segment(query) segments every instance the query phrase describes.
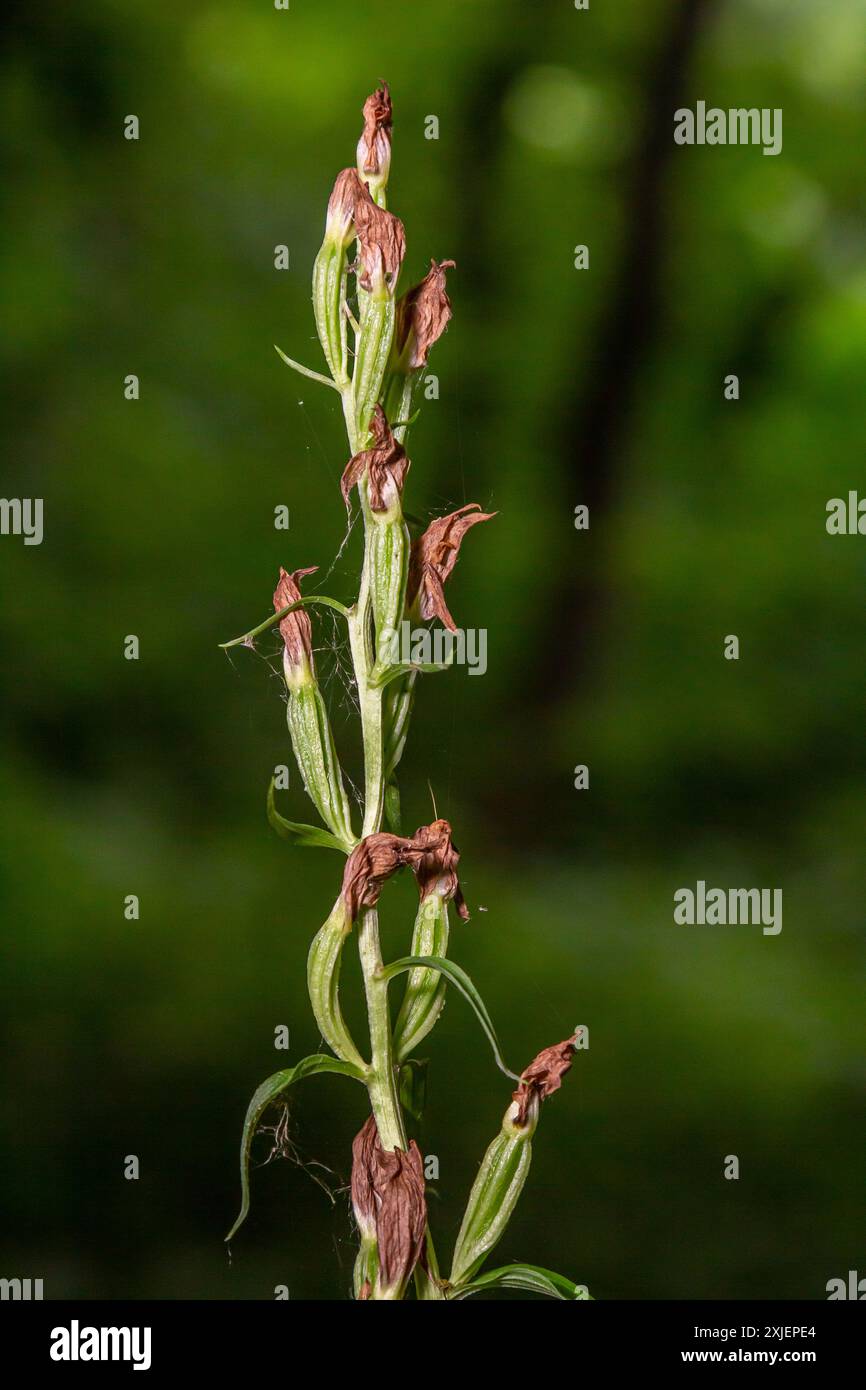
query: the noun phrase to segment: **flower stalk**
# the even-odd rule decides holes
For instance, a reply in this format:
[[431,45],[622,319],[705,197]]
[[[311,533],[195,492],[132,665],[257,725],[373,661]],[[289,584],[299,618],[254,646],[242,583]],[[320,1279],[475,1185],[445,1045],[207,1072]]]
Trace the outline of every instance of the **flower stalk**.
[[[497,1270],[475,1280],[485,1257],[501,1237],[525,1182],[541,1102],[558,1087],[574,1050],[572,1040],[541,1053],[519,1079],[506,1067],[486,1006],[465,971],[449,958],[451,905],[462,920],[469,918],[457,871],[460,858],[447,820],[439,819],[403,835],[397,774],[406,743],[419,675],[430,667],[398,664],[393,639],[402,622],[440,622],[453,633],[458,629],[443,596],[467,532],[493,516],[472,503],[437,519],[410,545],[402,498],[410,463],[404,445],[415,385],[452,314],[445,276],[455,263],[433,260],[423,280],[396,298],[407,243],[403,224],[385,205],[391,158],[392,109],[389,88],[383,83],[365,102],[355,166],[338,174],[327,207],[324,238],[313,268],[313,313],[329,377],[301,366],[279,351],[287,365],[336,389],[341,399],[349,452],[340,487],[348,509],[356,493],[365,535],[357,598],[350,608],[324,595],[303,597],[299,584],[314,569],[281,570],[273,601],[276,615],[226,646],[249,645],[278,622],[282,643],[289,734],[306,791],[323,825],[318,827],[286,820],[276,808],[273,783],[268,796],[268,815],[277,832],[295,844],[335,849],[346,855],[339,897],[309,947],[306,982],[320,1036],[335,1055],[314,1054],[259,1086],[248,1109],[241,1150],[243,1206],[232,1235],[248,1211],[250,1149],[262,1114],[303,1077],[330,1070],[361,1083],[367,1092],[368,1117],[354,1141],[351,1190],[359,1243],[352,1287],[356,1300],[394,1301],[413,1289],[422,1302],[463,1296],[497,1286]],[[415,1081],[427,1066],[412,1055],[441,1017],[449,985],[474,1009],[500,1069],[520,1083],[472,1187],[449,1277],[441,1275],[427,1213],[423,1157],[409,1130],[401,1095],[409,1095],[410,1119],[419,1117]],[[360,837],[355,834],[350,799],[314,660],[312,605],[325,603],[345,621],[356,690],[364,771]],[[395,874],[409,871],[417,882],[419,902],[406,956],[386,965],[379,935],[379,901]],[[343,950],[356,934],[370,1041],[366,1058],[348,1028],[339,1002]],[[508,1266],[501,1278],[560,1296],[568,1281],[528,1266]],[[392,1021],[389,986],[399,973],[407,975],[396,1021]]]

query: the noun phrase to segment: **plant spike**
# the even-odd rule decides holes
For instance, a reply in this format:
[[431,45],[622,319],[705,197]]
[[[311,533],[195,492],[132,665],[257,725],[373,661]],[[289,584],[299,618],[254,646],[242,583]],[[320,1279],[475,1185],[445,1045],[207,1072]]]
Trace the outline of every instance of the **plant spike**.
[[[518,1288],[559,1298],[586,1296],[561,1276],[530,1265],[510,1265],[481,1276],[480,1265],[501,1236],[526,1179],[541,1102],[558,1087],[574,1051],[573,1039],[545,1051],[518,1077],[507,1068],[483,998],[465,971],[449,959],[449,903],[468,918],[457,873],[458,856],[447,821],[438,817],[409,836],[402,833],[396,773],[407,739],[418,675],[446,666],[398,661],[395,638],[402,623],[438,621],[457,632],[443,592],[466,532],[491,517],[473,503],[431,521],[410,546],[402,495],[410,463],[404,448],[416,386],[452,314],[445,281],[453,261],[432,261],[425,277],[397,299],[397,284],[406,250],[404,225],[385,205],[391,158],[392,109],[389,87],[383,82],[366,101],[355,166],[339,173],[328,202],[324,239],[313,266],[314,317],[329,377],[277,351],[288,366],[340,393],[349,451],[341,488],[347,508],[356,489],[365,535],[358,598],[349,608],[324,594],[301,596],[299,582],[314,570],[281,571],[274,599],[275,614],[224,647],[253,646],[257,637],[279,624],[293,753],[322,827],[286,819],[276,807],[273,780],[267,798],[268,819],[277,833],[293,845],[334,848],[346,855],[341,893],[308,949],[308,992],[318,1029],[336,1057],[318,1053],[261,1083],[248,1107],[241,1147],[242,1207],[233,1235],[249,1210],[250,1149],[263,1114],[305,1076],[329,1071],[359,1080],[366,1087],[370,1114],[353,1144],[352,1197],[360,1242],[353,1283],[356,1300],[396,1300],[412,1289],[422,1302],[464,1298],[492,1287]],[[519,1082],[499,1133],[482,1161],[462,1223],[449,1280],[441,1276],[428,1219],[422,1156],[407,1134],[404,1106],[415,1119],[422,1109],[427,1064],[409,1055],[431,1031],[441,1014],[448,983],[474,1008],[501,1070]],[[310,612],[314,605],[328,605],[346,620],[356,688],[364,764],[363,819],[358,839],[324,700],[316,677]],[[420,900],[408,955],[386,966],[379,938],[378,901],[389,879],[407,867],[417,879]],[[364,1059],[343,1018],[339,993],[342,951],[353,931],[357,936],[369,1031],[369,1060]],[[399,974],[407,974],[402,1004],[392,1026],[388,984]],[[349,281],[353,276],[357,313],[352,312]]]

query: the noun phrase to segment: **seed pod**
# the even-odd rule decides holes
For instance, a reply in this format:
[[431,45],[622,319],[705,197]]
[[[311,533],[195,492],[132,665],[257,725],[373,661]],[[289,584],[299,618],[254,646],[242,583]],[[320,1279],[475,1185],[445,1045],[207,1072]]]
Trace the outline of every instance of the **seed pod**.
[[[446,981],[440,972],[423,968],[414,968],[409,972],[405,991],[394,1029],[394,1050],[398,1061],[404,1060],[431,1031],[445,1003]],[[430,893],[420,902],[414,926],[410,954],[414,956],[445,956],[447,952],[449,931],[447,903],[439,891]]]
[[473,1185],[454,1251],[450,1281],[455,1286],[468,1281],[500,1239],[511,1217],[527,1177],[531,1161],[531,1143],[528,1131],[509,1126],[507,1113],[500,1133],[489,1146]]
[[472,1188],[455,1247],[450,1282],[456,1287],[469,1281],[501,1237],[513,1212],[527,1177],[531,1161],[531,1140],[537,1125],[542,1101],[561,1086],[562,1076],[569,1070],[575,1047],[574,1038],[541,1051],[521,1075],[521,1081],[503,1118],[501,1130],[487,1150]]
[[313,266],[313,302],[317,330],[324,354],[333,378],[340,385],[347,383],[347,322],[343,307],[343,282],[347,264],[347,249],[354,235],[354,218],[356,205],[367,193],[354,169],[345,169],[338,176],[329,201],[324,241]]
[[404,449],[395,439],[381,406],[376,403],[370,422],[371,447],[358,452],[349,461],[341,478],[341,491],[348,507],[351,489],[366,477],[370,516],[368,532],[368,556],[370,591],[376,638],[376,656],[379,667],[391,665],[391,645],[404,611],[409,557],[409,536],[402,514],[401,493],[410,463]]
[[394,663],[394,646],[399,624],[404,611],[408,567],[409,547],[408,531],[401,514],[398,519],[390,519],[373,512],[369,532],[369,561],[371,568],[371,599],[375,636],[376,667],[372,680]]
[[294,754],[303,778],[305,789],[327,827],[347,848],[355,843],[350,807],[324,701],[317,684],[313,683],[290,693],[287,712],[287,718]]
[[323,1038],[341,1060],[352,1063],[366,1072],[366,1067],[343,1019],[339,1002],[339,983],[342,947],[351,930],[351,920],[341,896],[337,901],[330,915],[312,942],[308,957],[307,968],[308,989],[315,1018]]
[[[294,752],[307,792],[327,827],[348,849],[356,842],[351,823],[351,812],[332,735],[326,707],[317,683],[312,648],[312,631],[309,615],[302,607],[284,616],[280,623],[280,632],[284,642],[283,669],[289,695],[287,717]],[[315,571],[314,567],[290,573],[281,568],[273,600],[276,613],[301,599],[298,580]]]

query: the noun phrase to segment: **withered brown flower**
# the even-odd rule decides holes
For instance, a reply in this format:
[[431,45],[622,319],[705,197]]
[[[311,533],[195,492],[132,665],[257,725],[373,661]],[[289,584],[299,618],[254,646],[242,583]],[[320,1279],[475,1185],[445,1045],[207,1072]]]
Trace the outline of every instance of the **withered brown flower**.
[[358,167],[364,173],[376,176],[387,175],[391,157],[392,105],[388,83],[384,82],[366,100],[363,108],[364,126],[357,150]]
[[[314,668],[312,649],[312,630],[309,616],[305,609],[300,608],[282,618],[279,629],[284,642],[284,668],[287,681],[291,684],[299,674],[312,673]],[[273,596],[274,611],[278,612],[301,599],[299,581],[317,570],[317,565],[290,573],[281,567],[278,583]]]
[[[368,1233],[374,1228],[378,1251],[379,1268],[377,1280],[380,1291],[399,1296],[422,1253],[427,1223],[422,1154],[414,1140],[406,1151],[397,1148],[390,1152],[382,1147],[374,1117],[370,1116],[354,1141],[351,1187],[353,1205],[360,1230]],[[363,1287],[360,1296],[366,1296]]]
[[411,549],[407,587],[407,604],[410,608],[417,602],[422,616],[426,621],[437,616],[450,631],[457,632],[457,627],[445,601],[443,585],[455,567],[463,538],[468,530],[477,523],[492,519],[497,513],[486,514],[480,511],[478,504],[467,504],[449,515],[433,520],[423,534],[414,541]]
[[328,204],[326,220],[327,234],[344,247],[348,245],[354,234],[354,224],[355,210],[359,201],[369,196],[367,191],[354,168],[345,168],[337,177]]
[[444,332],[452,316],[451,303],[446,291],[446,271],[457,266],[453,259],[440,262],[431,259],[431,267],[425,278],[406,293],[398,302],[395,341],[398,353],[408,353],[408,369],[415,370],[427,365],[429,350]]
[[341,481],[341,489],[347,508],[351,490],[369,469],[369,497],[371,509],[378,512],[388,511],[400,497],[410,462],[403,448],[395,439],[381,405],[376,404],[370,423],[370,431],[373,437],[373,446],[354,455],[346,466]]
[[385,881],[407,862],[412,849],[411,839],[386,832],[376,832],[367,836],[353,849],[346,862],[342,887],[342,895],[352,919],[356,919],[362,907],[372,907],[376,904]]
[[575,1040],[573,1036],[560,1043],[543,1049],[533,1061],[521,1074],[520,1084],[512,1096],[518,1107],[514,1122],[521,1126],[526,1125],[532,1104],[541,1102],[560,1088],[563,1076],[570,1070],[575,1049]]
[[460,854],[452,840],[452,828],[447,820],[439,819],[427,826],[420,827],[411,839],[421,852],[414,869],[422,902],[433,890],[438,890],[446,901],[453,900],[459,916],[465,921],[470,917],[460,885],[457,870]]
[[456,870],[459,854],[451,842],[451,826],[446,820],[438,820],[427,826],[422,826],[410,837],[399,836],[388,832],[376,832],[366,837],[353,849],[346,862],[341,893],[353,921],[363,907],[375,907],[385,882],[404,866],[410,866],[417,877],[422,898],[445,880],[446,896],[453,897],[460,916],[465,920],[469,915],[460,888]]
[[366,189],[355,205],[355,224],[359,245],[358,283],[365,291],[380,293],[392,289],[398,277],[406,249],[404,224],[393,214],[378,206]]

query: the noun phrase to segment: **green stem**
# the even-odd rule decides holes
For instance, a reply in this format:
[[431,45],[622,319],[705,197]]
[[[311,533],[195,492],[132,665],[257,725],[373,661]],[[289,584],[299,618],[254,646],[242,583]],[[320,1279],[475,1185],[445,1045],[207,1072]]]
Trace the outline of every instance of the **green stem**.
[[407,1141],[399,1098],[394,1060],[387,982],[384,978],[376,908],[368,908],[362,912],[358,923],[359,950],[367,1003],[371,1045],[371,1064],[366,1083],[382,1146],[388,1150],[407,1149]]
[[[357,603],[348,615],[349,636],[358,694],[364,755],[365,802],[362,838],[381,830],[384,808],[386,779],[383,716],[384,689],[369,683],[374,662],[371,593],[371,522],[366,480],[361,481],[359,488],[365,531],[364,559]],[[388,994],[380,945],[377,909],[369,908],[362,911],[358,924],[359,955],[366,997],[371,1048],[371,1058],[366,1080],[371,1107],[382,1144],[388,1150],[407,1149],[408,1145],[397,1080]],[[353,455],[363,447],[368,435],[359,431],[355,393],[352,384],[341,389],[342,405],[350,448]],[[444,1298],[438,1282],[416,1269],[415,1280],[418,1296],[427,1299]],[[435,1253],[429,1231],[427,1238],[428,1257],[433,1271],[437,1271]]]

